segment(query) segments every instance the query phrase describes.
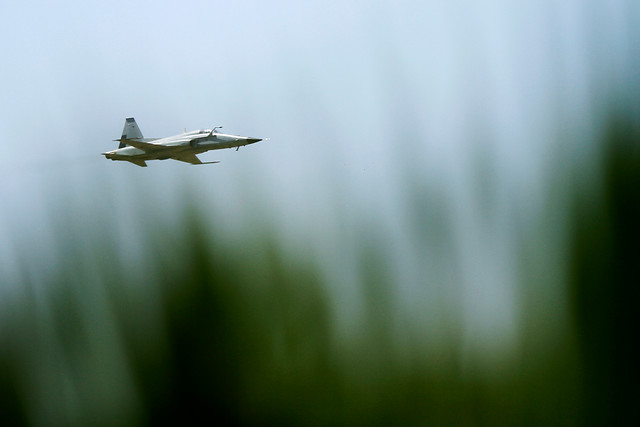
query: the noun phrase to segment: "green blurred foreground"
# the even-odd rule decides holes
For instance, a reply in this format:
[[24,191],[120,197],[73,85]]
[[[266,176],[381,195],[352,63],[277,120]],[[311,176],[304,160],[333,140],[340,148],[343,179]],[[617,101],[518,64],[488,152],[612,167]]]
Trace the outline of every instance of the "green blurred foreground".
[[[327,292],[326,276],[313,260],[287,255],[276,238],[263,236],[227,245],[205,226],[194,208],[185,213],[186,231],[176,226],[155,224],[143,233],[147,246],[139,259],[127,260],[105,227],[89,237],[69,224],[58,224],[61,263],[48,273],[45,286],[31,279],[26,263],[18,292],[7,292],[0,304],[0,425],[133,425],[176,424],[311,425],[638,425],[637,366],[632,348],[636,337],[633,310],[637,299],[640,231],[640,134],[637,123],[613,123],[603,145],[601,178],[596,187],[573,190],[566,261],[568,305],[564,310],[568,321],[560,332],[525,321],[517,354],[480,364],[488,369],[469,372],[462,364],[464,350],[453,325],[442,325],[452,333],[432,343],[428,332],[415,325],[408,326],[410,339],[400,347],[394,333],[404,326],[389,302],[395,284],[381,254],[371,245],[363,245],[356,270],[364,283],[359,311],[363,326],[352,339],[339,338],[341,326]],[[518,258],[523,265],[522,292],[545,285],[545,275],[533,270],[541,263],[527,258],[525,241]],[[552,301],[526,300],[522,311],[544,312]],[[510,364],[505,374],[499,376],[501,362]],[[558,335],[551,346],[544,337]]]

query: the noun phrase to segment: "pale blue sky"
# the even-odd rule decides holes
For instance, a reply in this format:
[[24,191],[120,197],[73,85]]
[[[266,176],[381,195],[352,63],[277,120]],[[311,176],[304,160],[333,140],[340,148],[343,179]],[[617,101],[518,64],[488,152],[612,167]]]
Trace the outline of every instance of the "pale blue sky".
[[[181,208],[181,193],[189,189],[223,229],[242,232],[248,218],[262,218],[290,242],[307,240],[322,260],[348,279],[349,262],[342,249],[359,245],[353,239],[362,222],[377,227],[385,238],[401,291],[413,296],[424,273],[424,261],[409,209],[413,202],[409,185],[438,197],[450,225],[465,296],[461,303],[472,331],[510,323],[517,308],[511,250],[514,244],[514,211],[528,219],[539,212],[559,155],[587,160],[591,140],[597,134],[603,97],[638,92],[638,7],[633,0],[555,1],[321,1],[223,2],[90,2],[4,1],[1,6],[0,53],[0,266],[9,277],[13,261],[27,253],[47,253],[56,214],[75,216],[89,229],[92,221],[77,213],[108,209],[115,214],[124,240],[134,242],[141,197],[158,216],[175,215]],[[150,162],[147,169],[103,159],[99,153],[113,148],[127,116],[134,116],[145,136],[167,136],[188,130],[223,125],[225,131],[272,140],[235,151],[209,152],[202,159],[223,161],[217,165],[196,167],[172,161]],[[34,274],[45,274],[48,256],[40,256]]]

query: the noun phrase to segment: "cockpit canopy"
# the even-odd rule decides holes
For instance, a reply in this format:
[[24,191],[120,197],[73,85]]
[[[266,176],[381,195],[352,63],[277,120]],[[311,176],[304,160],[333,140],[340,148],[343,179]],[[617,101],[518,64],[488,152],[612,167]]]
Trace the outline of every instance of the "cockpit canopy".
[[184,135],[194,135],[207,134],[211,131],[207,130],[202,130],[196,130],[184,133],[186,134]]
[[187,135],[200,135],[204,134],[207,135],[211,133],[216,133],[220,132],[217,129],[223,128],[220,126],[218,126],[213,128],[213,130],[209,129],[204,129],[196,130],[184,133]]

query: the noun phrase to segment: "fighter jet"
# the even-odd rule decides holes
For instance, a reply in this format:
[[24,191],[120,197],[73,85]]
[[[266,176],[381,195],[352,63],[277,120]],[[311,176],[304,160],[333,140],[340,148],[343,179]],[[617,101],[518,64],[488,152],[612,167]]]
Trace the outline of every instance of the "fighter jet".
[[221,133],[216,130],[222,127],[220,126],[209,129],[192,131],[174,136],[163,138],[144,138],[134,118],[130,117],[125,119],[125,123],[121,138],[114,140],[119,142],[118,149],[102,153],[107,159],[128,161],[142,167],[147,167],[146,160],[164,160],[169,158],[195,165],[204,164],[219,163],[219,161],[207,162],[202,162],[196,155],[207,151],[228,148],[236,148],[236,152],[242,146],[258,142],[263,139]]

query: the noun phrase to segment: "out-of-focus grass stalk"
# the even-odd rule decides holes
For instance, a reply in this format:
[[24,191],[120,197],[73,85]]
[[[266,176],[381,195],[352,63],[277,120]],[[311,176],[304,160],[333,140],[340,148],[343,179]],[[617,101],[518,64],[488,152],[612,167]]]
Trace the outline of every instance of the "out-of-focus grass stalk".
[[[640,131],[633,122],[613,118],[610,133],[603,139],[601,187],[576,189],[574,208],[569,218],[568,267],[559,262],[543,273],[545,259],[530,259],[535,233],[524,234],[516,257],[521,265],[523,302],[519,350],[477,365],[479,370],[469,372],[463,364],[480,356],[466,353],[461,342],[459,305],[438,296],[437,331],[421,317],[404,316],[396,297],[397,283],[373,230],[363,232],[357,262],[359,294],[357,332],[345,341],[322,271],[312,257],[286,255],[281,242],[266,229],[261,235],[241,241],[208,228],[198,208],[186,208],[180,226],[155,220],[141,225],[142,252],[132,258],[121,252],[110,220],[93,211],[95,228],[83,228],[64,215],[54,221],[58,260],[55,269],[37,277],[30,274],[34,259],[23,259],[19,281],[0,303],[0,425],[61,425],[190,423],[213,420],[233,424],[475,425],[554,424],[580,425],[637,420],[636,394],[629,373],[635,371],[630,344],[633,340],[632,304],[637,300],[634,282],[638,253],[639,139]],[[412,190],[414,225],[424,251],[446,261],[437,251],[451,243],[439,201]],[[569,322],[558,331],[543,321],[545,307],[558,307],[527,288],[566,285],[570,303],[564,310]],[[427,242],[419,217],[435,217],[443,227],[436,246]],[[430,275],[425,268],[424,286],[456,271],[454,262]],[[553,275],[563,267],[569,271],[568,284]],[[496,375],[502,362],[510,365],[506,375]]]

